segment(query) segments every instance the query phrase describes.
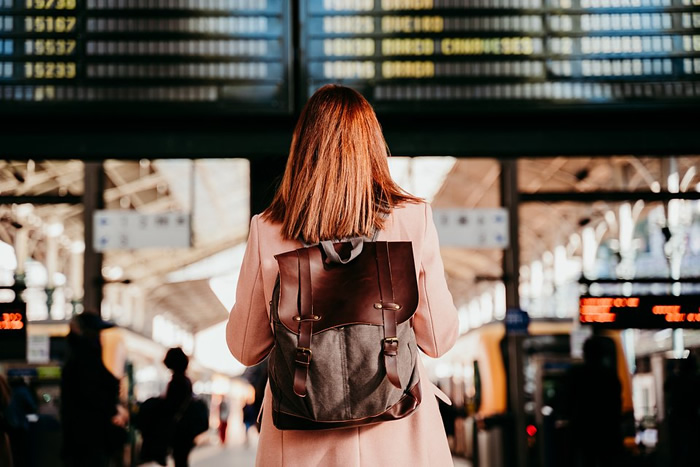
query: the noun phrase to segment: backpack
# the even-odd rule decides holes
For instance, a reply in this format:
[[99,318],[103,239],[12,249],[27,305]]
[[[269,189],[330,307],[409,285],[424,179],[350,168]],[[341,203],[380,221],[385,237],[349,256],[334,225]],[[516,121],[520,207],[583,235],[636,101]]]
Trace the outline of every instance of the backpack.
[[187,405],[179,420],[179,424],[189,438],[193,439],[200,434],[203,433],[209,429],[209,409],[207,403],[201,398],[193,396]]
[[418,354],[412,319],[418,304],[418,290],[411,242],[375,242],[353,237],[349,242],[333,243],[328,241],[276,255],[279,271],[270,305],[270,317],[274,335],[274,346],[270,355],[268,372],[272,397],[272,417],[275,427],[282,430],[314,430],[352,427],[403,418],[414,412],[422,400],[417,362]]

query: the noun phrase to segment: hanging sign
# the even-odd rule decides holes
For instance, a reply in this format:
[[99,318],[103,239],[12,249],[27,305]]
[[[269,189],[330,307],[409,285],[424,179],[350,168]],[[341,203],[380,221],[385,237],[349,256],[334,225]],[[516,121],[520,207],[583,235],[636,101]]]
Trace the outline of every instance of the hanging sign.
[[434,219],[438,233],[441,246],[449,246],[479,249],[503,249],[509,246],[508,225],[508,213],[506,208],[495,208],[491,209],[434,209]]
[[96,251],[118,250],[128,250],[146,248],[186,248],[191,246],[191,236],[190,215],[186,213],[174,212],[147,214],[129,210],[99,210],[94,213],[94,229],[93,244]]

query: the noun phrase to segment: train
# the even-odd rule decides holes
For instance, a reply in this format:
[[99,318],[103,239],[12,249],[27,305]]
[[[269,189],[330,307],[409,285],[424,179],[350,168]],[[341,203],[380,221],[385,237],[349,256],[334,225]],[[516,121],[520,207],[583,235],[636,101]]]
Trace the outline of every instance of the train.
[[[438,385],[453,401],[452,411],[455,419],[454,434],[449,438],[453,455],[469,458],[475,467],[483,466],[496,467],[508,465],[515,450],[504,448],[513,445],[513,418],[509,409],[509,398],[506,343],[506,330],[503,322],[493,322],[471,330],[460,337],[452,350],[445,355],[441,365],[449,367],[450,372],[438,376]],[[566,439],[568,431],[567,409],[573,401],[569,400],[568,379],[572,369],[583,364],[582,343],[588,333],[571,320],[533,319],[529,324],[527,334],[522,337],[524,388],[524,398],[529,466],[554,467],[567,464],[566,457],[572,439]],[[627,451],[634,449],[634,419],[631,378],[624,353],[620,331],[595,331],[596,341],[600,344],[619,380],[621,409],[620,430],[623,445]]]

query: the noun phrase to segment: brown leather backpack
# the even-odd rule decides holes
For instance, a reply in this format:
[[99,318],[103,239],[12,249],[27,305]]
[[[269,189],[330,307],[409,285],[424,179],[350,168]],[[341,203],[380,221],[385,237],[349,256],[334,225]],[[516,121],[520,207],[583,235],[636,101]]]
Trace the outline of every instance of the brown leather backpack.
[[350,242],[334,243],[328,242],[287,252],[276,256],[280,271],[273,293],[270,313],[276,343],[270,355],[269,370],[274,425],[279,429],[310,430],[344,428],[403,418],[413,412],[421,402],[421,394],[417,358],[417,346],[412,324],[418,301],[418,290],[411,242],[373,242],[352,238]]

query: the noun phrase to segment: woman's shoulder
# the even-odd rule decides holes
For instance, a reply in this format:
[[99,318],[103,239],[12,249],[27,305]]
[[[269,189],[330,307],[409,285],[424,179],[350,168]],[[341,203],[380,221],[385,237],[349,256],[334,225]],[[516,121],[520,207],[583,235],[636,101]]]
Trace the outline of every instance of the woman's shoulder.
[[430,213],[431,213],[429,204],[422,200],[415,202],[404,202],[396,206],[392,210],[392,215],[395,219],[412,222],[420,222],[422,226]]
[[401,239],[414,241],[420,241],[425,235],[430,216],[430,206],[425,202],[421,201],[419,202],[405,202],[398,205],[393,208],[382,230],[385,231],[384,238],[389,239]]
[[251,221],[251,225],[255,225],[259,228],[271,229],[271,228],[279,230],[282,224],[279,222],[270,219],[264,210],[263,212],[253,215]]
[[263,213],[254,215],[251,221],[250,234],[255,236],[261,248],[264,248],[266,253],[276,254],[280,252],[298,248],[298,242],[286,239],[282,236],[282,223],[271,220]]

